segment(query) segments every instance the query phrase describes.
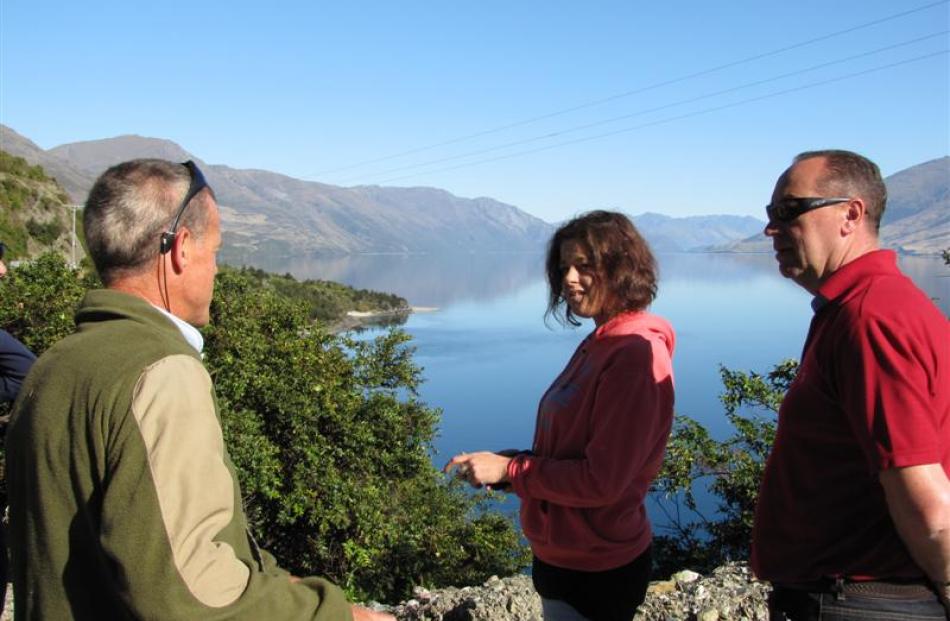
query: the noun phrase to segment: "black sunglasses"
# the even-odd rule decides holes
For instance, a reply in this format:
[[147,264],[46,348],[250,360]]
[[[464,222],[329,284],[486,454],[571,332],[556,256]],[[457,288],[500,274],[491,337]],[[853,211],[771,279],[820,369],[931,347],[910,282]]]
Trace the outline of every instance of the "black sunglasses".
[[0,261],[2,261],[4,257],[6,248],[6,245],[2,242],[0,242]]
[[171,227],[166,231],[162,233],[160,241],[160,253],[165,254],[170,250],[177,234],[177,230],[184,211],[192,199],[205,188],[209,187],[205,178],[201,171],[193,161],[190,160],[181,164],[188,169],[191,180],[188,190],[177,212]]
[[844,197],[830,197],[826,198],[816,197],[787,197],[780,199],[779,203],[771,203],[766,206],[766,210],[769,221],[773,221],[790,222],[805,213],[823,207],[850,201],[852,198]]

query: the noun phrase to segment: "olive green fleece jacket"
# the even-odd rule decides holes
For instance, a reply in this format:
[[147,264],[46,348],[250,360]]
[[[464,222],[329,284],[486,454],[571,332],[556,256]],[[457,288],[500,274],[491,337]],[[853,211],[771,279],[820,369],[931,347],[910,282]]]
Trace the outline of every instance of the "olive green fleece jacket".
[[213,386],[199,356],[172,322],[143,299],[113,290],[89,291],[77,313],[78,332],[53,345],[35,364],[16,402],[7,437],[7,474],[10,508],[10,541],[16,619],[48,620],[157,619],[168,620],[276,620],[352,621],[351,609],[339,588],[321,578],[308,578],[294,584],[269,554],[258,549],[248,532],[235,470],[224,445]]

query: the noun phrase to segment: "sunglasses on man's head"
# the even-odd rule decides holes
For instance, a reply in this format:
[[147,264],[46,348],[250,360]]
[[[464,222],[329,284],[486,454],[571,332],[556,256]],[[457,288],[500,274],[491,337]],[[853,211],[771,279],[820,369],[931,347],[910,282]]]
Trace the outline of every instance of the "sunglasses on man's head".
[[208,185],[202,172],[193,161],[190,160],[181,164],[189,171],[191,179],[189,188],[177,212],[172,225],[168,230],[162,233],[160,241],[160,253],[164,254],[169,251],[177,233],[180,220],[186,208],[192,199]]
[[0,242],[0,261],[2,261],[4,257],[6,248],[5,244],[2,242]]
[[852,198],[844,197],[830,197],[826,198],[818,197],[784,197],[779,202],[766,205],[766,210],[769,221],[774,221],[789,222],[803,214],[816,209],[832,205],[850,201]]

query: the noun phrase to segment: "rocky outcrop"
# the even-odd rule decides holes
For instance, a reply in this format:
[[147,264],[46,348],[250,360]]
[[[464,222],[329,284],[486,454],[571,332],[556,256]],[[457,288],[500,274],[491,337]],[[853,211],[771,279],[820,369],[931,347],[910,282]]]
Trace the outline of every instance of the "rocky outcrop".
[[541,619],[541,603],[529,576],[519,575],[501,579],[494,576],[481,586],[457,588],[453,587],[431,591],[417,587],[414,592],[414,598],[395,607],[391,612],[401,621],[524,621]]
[[705,577],[688,570],[677,573],[670,580],[651,584],[646,600],[639,610],[636,621],[664,621],[668,620],[709,621],[729,620],[744,621],[766,621],[768,617],[766,600],[770,588],[768,584],[755,579],[745,563],[731,563],[718,568]]
[[[688,570],[677,573],[669,580],[652,583],[634,621],[764,621],[768,620],[766,599],[769,588],[767,584],[754,579],[745,563],[730,563],[715,570],[705,577]],[[374,605],[376,609],[391,612],[401,621],[542,621],[541,604],[528,575],[519,575],[501,579],[493,576],[481,586],[432,590],[415,588],[414,598],[395,606]],[[8,589],[6,609],[0,621],[12,619],[13,601]]]
[[[634,621],[666,621],[670,620],[709,621],[731,620],[764,621],[768,618],[766,604],[768,586],[752,577],[750,570],[744,563],[730,563],[715,570],[707,577],[688,570],[677,573],[670,580],[651,583],[644,603]],[[493,577],[479,587],[449,588],[431,591],[417,588],[412,599],[392,608],[391,612],[401,621],[542,621],[540,600],[534,590],[529,576],[520,575],[502,579]]]

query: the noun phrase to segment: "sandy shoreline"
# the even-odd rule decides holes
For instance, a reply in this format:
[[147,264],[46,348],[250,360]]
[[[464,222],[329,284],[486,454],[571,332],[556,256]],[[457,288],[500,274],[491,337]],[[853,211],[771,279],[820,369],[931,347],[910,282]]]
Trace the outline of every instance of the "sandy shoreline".
[[360,318],[365,318],[378,317],[392,315],[397,315],[405,313],[425,313],[438,311],[440,307],[414,306],[410,306],[412,307],[378,311],[348,311],[346,314],[347,317]]

